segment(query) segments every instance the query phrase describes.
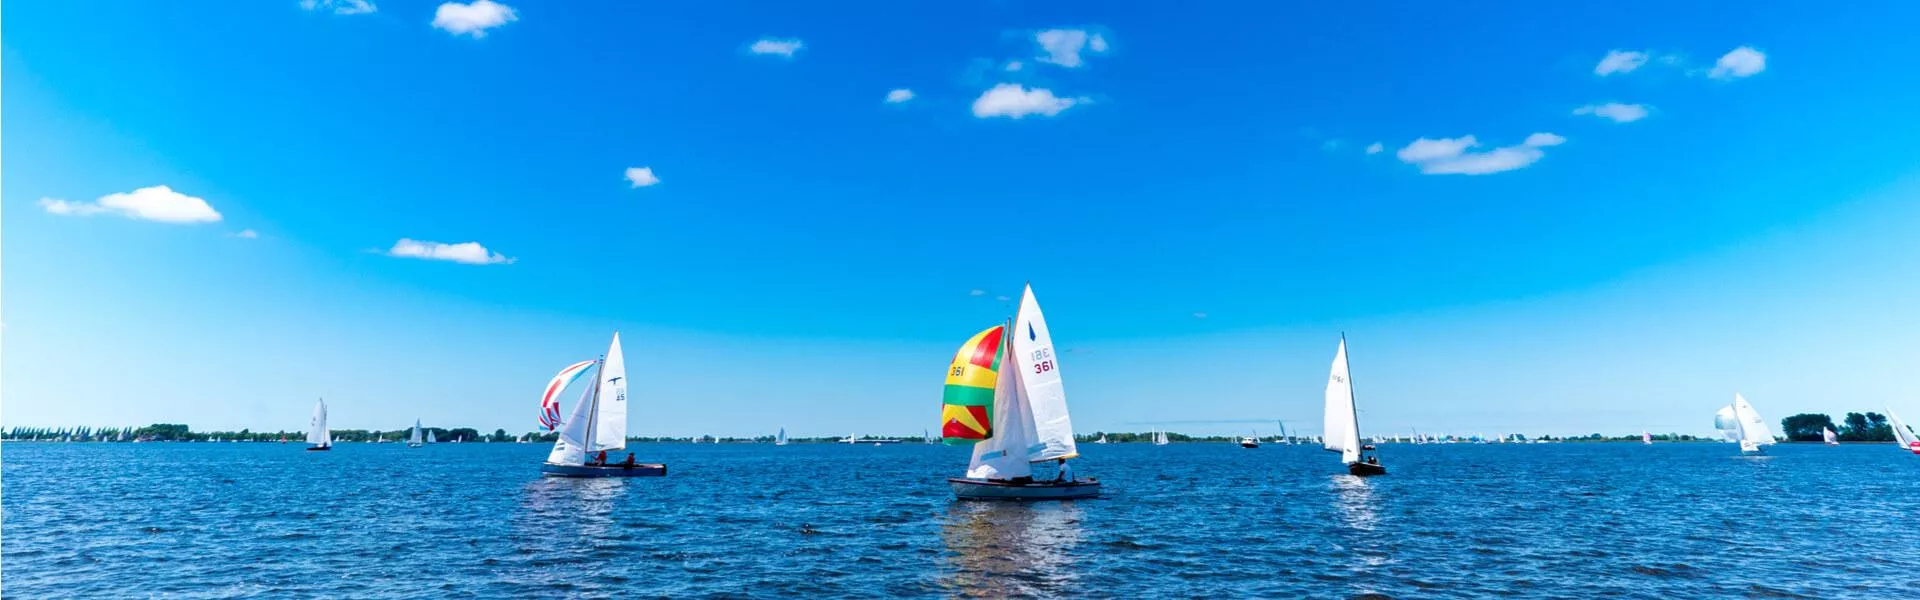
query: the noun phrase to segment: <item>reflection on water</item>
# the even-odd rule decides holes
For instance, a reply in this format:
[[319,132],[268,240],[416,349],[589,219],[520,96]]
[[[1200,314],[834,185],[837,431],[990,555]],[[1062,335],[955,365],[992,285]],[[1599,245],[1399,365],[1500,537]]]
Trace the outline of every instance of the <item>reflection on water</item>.
[[613,531],[616,500],[623,494],[627,480],[620,478],[580,478],[540,477],[522,485],[523,518],[514,520],[519,533],[535,536],[548,536],[556,533],[571,539],[593,539],[607,536]]
[[1345,474],[1331,476],[1336,511],[1344,524],[1350,529],[1371,532],[1378,523],[1378,517],[1374,510],[1372,490],[1366,478]]
[[941,537],[947,551],[944,556],[950,567],[941,584],[958,595],[989,597],[1028,596],[1054,596],[1072,588],[1078,577],[1071,557],[1072,551],[1082,538],[1082,509],[1072,501],[1048,502],[999,502],[957,501],[950,504],[940,528]]

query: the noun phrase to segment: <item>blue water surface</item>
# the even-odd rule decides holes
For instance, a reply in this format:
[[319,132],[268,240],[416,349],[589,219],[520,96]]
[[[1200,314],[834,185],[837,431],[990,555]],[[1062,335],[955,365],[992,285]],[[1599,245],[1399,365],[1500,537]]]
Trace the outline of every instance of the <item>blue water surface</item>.
[[300,444],[112,444],[8,443],[0,453],[0,593],[8,597],[783,597],[1363,597],[1920,597],[1920,458],[1884,445],[1780,445],[1763,459],[1743,458],[1728,444],[1389,445],[1381,453],[1392,474],[1364,480],[1346,475],[1333,454],[1302,446],[1086,444],[1075,473],[1105,482],[1103,499],[1035,504],[955,501],[943,479],[965,470],[966,449],[931,445],[639,444],[639,460],[670,463],[665,478],[586,480],[542,478],[536,470],[548,447],[529,444],[343,444],[330,453],[304,452]]

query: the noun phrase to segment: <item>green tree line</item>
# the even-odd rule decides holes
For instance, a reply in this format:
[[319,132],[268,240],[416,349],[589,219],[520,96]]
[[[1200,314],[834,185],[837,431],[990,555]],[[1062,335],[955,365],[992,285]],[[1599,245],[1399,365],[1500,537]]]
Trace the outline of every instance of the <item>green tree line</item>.
[[1827,414],[1801,413],[1784,418],[1781,422],[1783,433],[1792,441],[1823,441],[1823,429],[1832,428],[1841,442],[1891,442],[1895,439],[1891,425],[1885,415],[1872,412],[1861,413],[1849,411],[1841,424],[1836,425]]

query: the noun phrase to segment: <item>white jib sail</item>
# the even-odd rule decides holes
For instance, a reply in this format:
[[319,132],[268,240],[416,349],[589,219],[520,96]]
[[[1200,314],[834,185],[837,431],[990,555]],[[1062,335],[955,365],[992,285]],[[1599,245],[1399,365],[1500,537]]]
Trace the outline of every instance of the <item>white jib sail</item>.
[[1903,423],[1895,413],[1889,408],[1887,412],[1888,422],[1895,437],[1895,443],[1904,448],[1913,448],[1916,443],[1920,443],[1920,438]]
[[1751,405],[1740,394],[1736,393],[1734,408],[1737,419],[1741,440],[1759,446],[1770,445],[1775,443],[1772,433],[1764,420]]
[[1822,434],[1824,443],[1829,444],[1837,444],[1838,442],[1836,433],[1830,428],[1823,428]]
[[593,437],[588,448],[589,452],[624,450],[628,425],[627,380],[619,335],[615,332],[599,375],[600,389],[596,405],[597,409],[592,430]]
[[1017,368],[1001,368],[996,382],[990,437],[974,444],[972,457],[966,474],[968,478],[1001,480],[1032,476],[1032,471],[1027,456],[1030,447],[1034,446],[1037,435],[1028,406],[1023,397]]
[[591,417],[593,394],[599,380],[596,376],[583,386],[581,396],[577,401],[570,416],[565,420],[557,433],[555,445],[550,452],[547,462],[555,464],[585,464],[585,446],[584,439]]
[[1016,318],[1011,347],[1023,389],[1023,397],[1030,408],[1038,443],[1045,445],[1027,456],[1029,461],[1038,462],[1078,456],[1057,357],[1044,317],[1029,285],[1025,290]]
[[310,429],[307,435],[307,443],[318,446],[330,446],[330,437],[327,422],[327,408],[322,398],[315,405],[310,424]]
[[1340,343],[1331,367],[1328,383],[1325,392],[1325,408],[1323,424],[1323,449],[1341,453],[1343,462],[1349,464],[1359,462],[1360,445],[1357,419],[1344,339]]

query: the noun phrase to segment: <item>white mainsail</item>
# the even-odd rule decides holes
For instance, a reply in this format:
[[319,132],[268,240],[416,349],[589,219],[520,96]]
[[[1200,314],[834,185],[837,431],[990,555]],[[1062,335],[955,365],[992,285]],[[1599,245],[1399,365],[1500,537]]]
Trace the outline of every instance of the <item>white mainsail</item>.
[[1920,452],[1920,438],[1902,422],[1896,414],[1888,407],[1887,412],[1888,422],[1895,437],[1895,443],[1903,448]]
[[1003,368],[999,370],[993,401],[993,413],[990,425],[991,436],[974,444],[972,456],[966,474],[967,478],[1004,480],[1022,477],[1031,477],[1032,471],[1028,459],[1029,453],[1044,446],[1036,442],[1038,435],[1020,383],[1019,368]]
[[416,419],[416,423],[411,432],[408,441],[409,445],[417,446],[424,443],[422,427],[420,422]]
[[1837,434],[1829,427],[1823,427],[1822,435],[1823,437],[1823,442],[1828,445],[1837,445],[1838,443]]
[[1358,462],[1360,458],[1360,440],[1357,422],[1357,415],[1350,377],[1344,337],[1340,342],[1331,367],[1328,383],[1325,392],[1325,407],[1323,425],[1324,449],[1341,453],[1343,462],[1349,464]]
[[438,443],[436,435],[431,429],[426,432],[426,443],[431,444]]
[[1737,392],[1733,408],[1742,451],[1758,451],[1761,446],[1772,445],[1775,441],[1769,428],[1764,420],[1751,405]]
[[1043,446],[1030,452],[1026,458],[1034,463],[1078,456],[1057,357],[1046,322],[1029,284],[1025,289],[1015,321],[1010,349],[1019,373],[1023,399],[1031,412],[1031,425],[1037,435],[1037,442]]
[[314,407],[306,442],[317,447],[330,447],[331,443],[330,433],[327,422],[327,408],[324,399],[320,399]]
[[775,442],[776,445],[787,445],[788,440],[783,426],[778,431]]
[[1156,445],[1167,445],[1169,442],[1168,438],[1165,432],[1156,430],[1153,437],[1153,443]]
[[615,332],[598,376],[600,389],[595,402],[595,414],[591,429],[593,438],[588,448],[590,452],[621,450],[625,448],[628,425],[627,379],[619,334]]

